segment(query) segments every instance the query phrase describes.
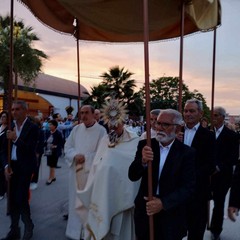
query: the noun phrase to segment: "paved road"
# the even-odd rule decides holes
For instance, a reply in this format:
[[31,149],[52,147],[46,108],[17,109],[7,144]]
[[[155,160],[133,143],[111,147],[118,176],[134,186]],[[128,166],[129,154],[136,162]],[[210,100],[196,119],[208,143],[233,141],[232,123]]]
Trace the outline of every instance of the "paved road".
[[[42,160],[42,165],[40,171],[40,176],[39,185],[37,189],[31,192],[31,204],[32,216],[35,226],[34,231],[34,235],[33,240],[68,240],[65,236],[66,221],[64,221],[62,216],[67,212],[68,186],[68,168],[65,163],[63,158],[60,158],[59,163],[63,168],[56,169],[56,175],[57,181],[48,186],[45,185],[48,175],[48,168],[46,165],[46,160],[44,156]],[[240,240],[240,216],[235,224],[231,222],[227,217],[224,221],[224,230],[222,234],[222,240]],[[4,237],[8,231],[10,223],[9,219],[6,215],[6,199],[0,201],[0,238]],[[205,235],[204,240],[210,240],[210,235],[207,230]]]
[[[42,166],[40,170],[40,174],[38,188],[31,192],[31,201],[30,199],[31,206],[32,218],[35,225],[34,231],[34,235],[33,240],[66,240],[65,233],[66,225],[66,221],[64,221],[62,216],[67,212],[68,186],[68,169],[65,163],[63,158],[59,158],[59,164],[63,167],[56,170],[56,177],[57,181],[48,186],[45,183],[47,179],[49,171],[48,167],[46,165],[46,159],[47,158],[43,157],[42,162]],[[0,203],[0,238],[4,236],[8,232],[9,228],[9,217],[6,216],[6,200],[2,200]],[[22,234],[23,232],[23,225],[22,227]]]

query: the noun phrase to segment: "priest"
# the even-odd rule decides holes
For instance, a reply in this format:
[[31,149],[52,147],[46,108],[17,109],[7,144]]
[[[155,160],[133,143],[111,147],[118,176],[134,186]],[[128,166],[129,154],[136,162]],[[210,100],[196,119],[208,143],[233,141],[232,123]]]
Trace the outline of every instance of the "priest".
[[123,106],[116,99],[111,99],[105,106],[103,110],[103,117],[106,123],[107,121],[110,130],[109,135],[104,137],[101,141],[96,154],[94,160],[87,182],[86,186],[83,191],[78,191],[78,195],[87,210],[87,217],[83,216],[86,220],[85,225],[86,225],[85,240],[97,240],[108,239],[120,240],[124,239],[133,240],[135,239],[133,214],[134,202],[139,186],[139,182],[131,182],[128,178],[128,169],[134,157],[137,147],[139,139],[138,134],[131,132],[124,127],[124,117],[125,111]]
[[69,201],[68,220],[66,232],[66,236],[71,239],[75,240],[79,240],[81,236],[81,232],[83,228],[82,222],[79,214],[83,211],[82,206],[81,200],[76,196],[77,189],[80,190],[84,189],[88,176],[89,172],[101,138],[106,134],[105,128],[97,123],[94,117],[94,108],[89,105],[85,105],[80,108],[81,123],[73,128],[65,144],[64,152],[66,161],[69,167]]

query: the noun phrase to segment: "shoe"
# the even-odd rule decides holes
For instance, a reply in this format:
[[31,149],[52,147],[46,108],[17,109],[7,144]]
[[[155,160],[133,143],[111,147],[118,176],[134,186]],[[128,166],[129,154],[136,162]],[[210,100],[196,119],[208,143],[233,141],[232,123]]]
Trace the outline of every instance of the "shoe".
[[23,240],[30,240],[31,239],[33,235],[33,230],[34,226],[33,223],[31,227],[27,229],[28,228],[25,228],[24,235],[22,239]]
[[61,168],[61,166],[57,166],[54,168]]
[[21,237],[20,228],[16,228],[18,229],[11,229],[5,238],[0,239],[2,240],[20,240]]
[[56,181],[56,178],[54,178],[52,179],[47,181],[46,184],[47,185],[53,184],[51,183]]
[[211,240],[221,240],[220,235],[221,234],[212,233],[211,236]]
[[38,184],[33,182],[30,184],[30,190],[35,190],[38,186]]

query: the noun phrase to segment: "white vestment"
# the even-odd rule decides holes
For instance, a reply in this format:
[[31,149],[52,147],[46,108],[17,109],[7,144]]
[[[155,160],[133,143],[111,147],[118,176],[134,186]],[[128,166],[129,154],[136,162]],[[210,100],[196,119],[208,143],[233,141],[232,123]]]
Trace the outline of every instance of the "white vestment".
[[[69,175],[69,213],[67,227],[66,232],[66,236],[72,239],[79,240],[81,232],[82,226],[82,222],[80,218],[80,213],[82,210],[82,204],[80,200],[76,195],[77,189],[79,190],[84,189],[91,166],[99,143],[101,138],[106,135],[106,131],[104,127],[100,125],[96,122],[93,126],[88,128],[82,123],[74,127],[71,132],[65,144],[64,150],[65,154],[66,161],[70,168]],[[83,154],[85,158],[85,163],[81,164],[81,168],[76,169],[74,158],[76,154]]]
[[134,159],[139,139],[137,134],[124,129],[124,133],[116,146],[112,148],[108,147],[109,140],[107,135],[102,139],[97,151],[86,185],[84,190],[77,193],[83,204],[88,210],[88,215],[86,224],[86,228],[90,231],[85,233],[85,240],[91,239],[98,240],[102,239],[107,240],[134,240],[135,238],[133,215],[134,202],[139,186],[139,182],[131,182],[128,177],[128,168]]

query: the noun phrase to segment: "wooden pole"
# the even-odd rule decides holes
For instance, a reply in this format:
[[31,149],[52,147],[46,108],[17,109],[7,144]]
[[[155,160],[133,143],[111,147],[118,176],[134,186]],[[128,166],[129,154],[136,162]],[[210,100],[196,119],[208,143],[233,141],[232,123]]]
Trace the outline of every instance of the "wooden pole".
[[[149,36],[148,15],[148,0],[144,0],[143,8],[144,24],[144,54],[145,74],[145,83],[146,103],[146,121],[147,145],[151,147],[151,142],[150,123],[150,97],[149,76],[149,51],[148,47],[149,43]],[[152,163],[150,160],[148,163],[148,200],[152,200],[153,199],[152,186]],[[150,240],[154,240],[154,231],[153,216],[149,216],[149,234]]]
[[[213,132],[214,128],[213,122],[214,106],[214,102],[215,84],[215,72],[216,54],[216,27],[214,28],[213,41],[213,54],[212,71],[212,83],[211,100],[211,126],[210,128]],[[210,210],[210,201],[208,201],[208,213],[207,226],[207,230],[210,230],[210,221],[211,217]],[[210,184],[212,179],[210,175]]]
[[78,112],[78,123],[80,123],[80,102],[81,98],[80,79],[80,64],[79,47],[79,22],[77,18],[76,20],[76,30],[75,34],[77,46],[77,72],[78,88],[78,100],[77,104]]
[[213,114],[214,104],[215,84],[215,70],[216,54],[216,27],[214,28],[213,41],[213,54],[212,71],[212,84],[211,101],[211,125],[213,128]]
[[181,112],[182,112],[182,95],[183,77],[183,51],[184,33],[184,26],[185,8],[185,4],[184,0],[182,1],[181,12],[181,27],[180,32],[181,30],[180,41],[180,52],[179,69],[179,86],[178,107],[178,111]]
[[[9,72],[8,91],[8,129],[11,129],[11,112],[12,102],[13,82],[13,64],[14,66],[13,59],[13,28],[14,16],[13,12],[14,6],[14,0],[11,0],[10,7],[10,57]],[[12,140],[8,139],[8,147],[7,151],[8,163],[8,170],[10,173],[11,169],[11,165],[10,167],[11,161],[11,141]],[[11,209],[10,202],[10,180],[8,181],[7,196],[7,216],[10,212],[10,207]]]

